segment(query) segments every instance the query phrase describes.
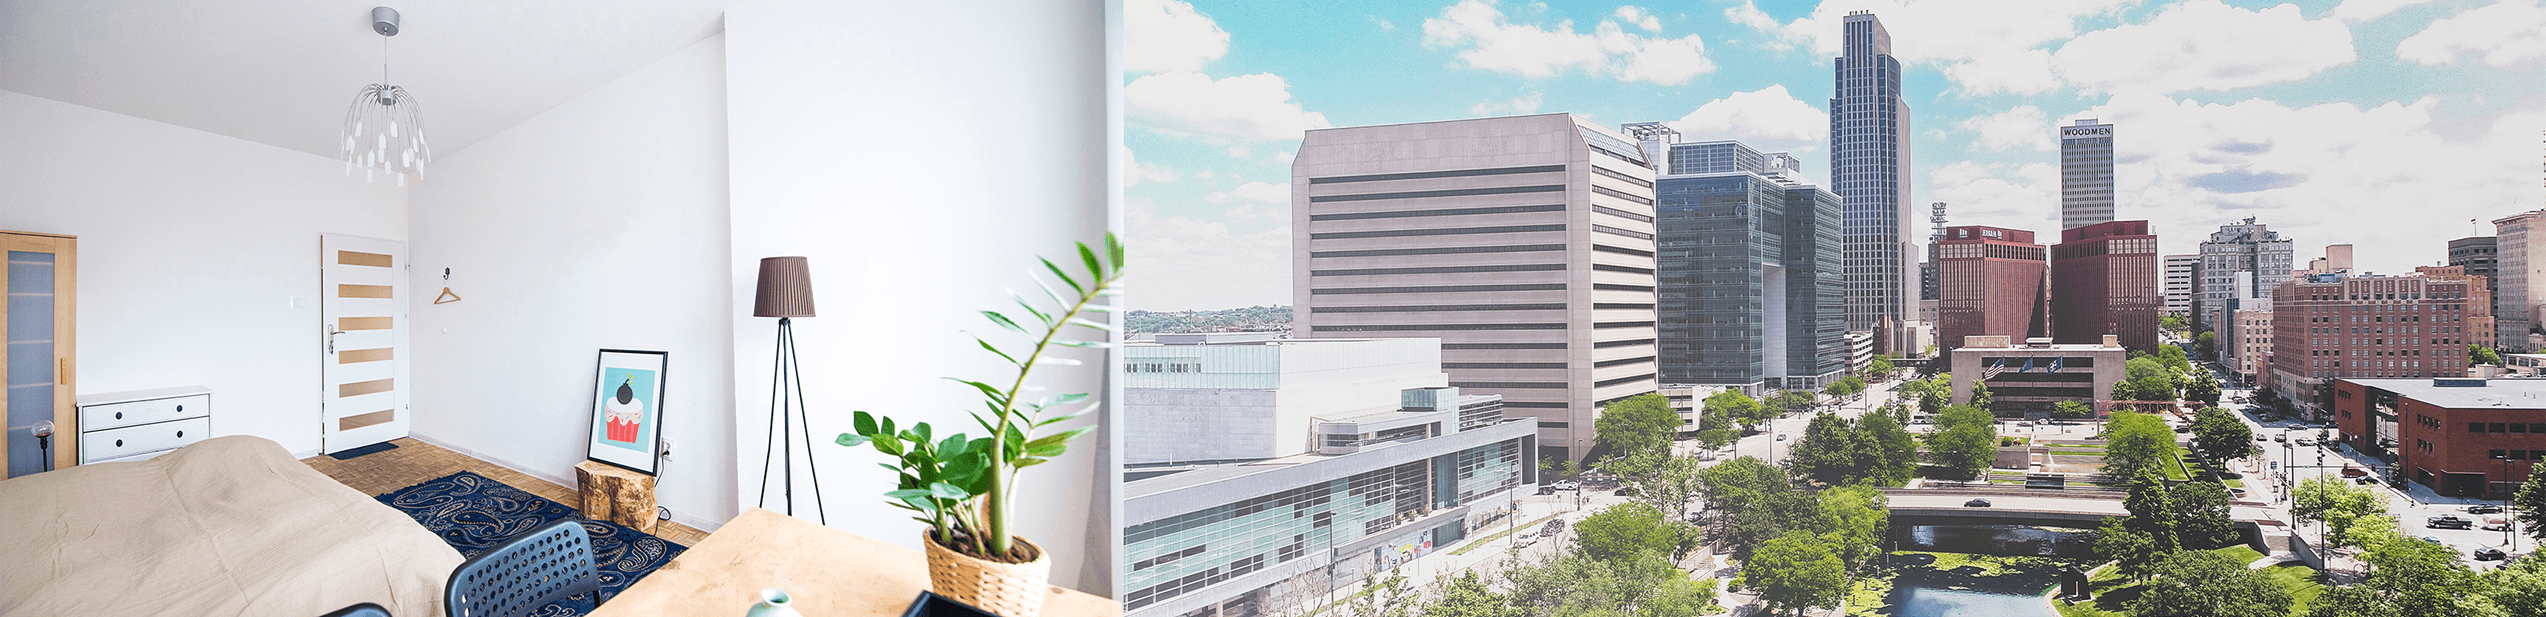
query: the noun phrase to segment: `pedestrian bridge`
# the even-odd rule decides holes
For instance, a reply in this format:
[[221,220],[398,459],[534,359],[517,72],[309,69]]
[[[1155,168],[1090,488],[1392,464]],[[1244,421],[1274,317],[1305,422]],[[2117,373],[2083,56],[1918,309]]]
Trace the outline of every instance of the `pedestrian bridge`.
[[[2128,516],[2121,494],[2106,492],[2059,494],[2045,494],[2005,491],[1963,490],[1886,489],[1892,526],[1961,526],[2016,525],[2094,529],[2106,518]],[[2231,505],[2230,515],[2237,527],[2251,538],[2284,529],[2282,522],[2269,517],[2261,506]],[[1964,503],[1975,498],[1986,499],[1993,504],[1989,507],[1964,507]]]

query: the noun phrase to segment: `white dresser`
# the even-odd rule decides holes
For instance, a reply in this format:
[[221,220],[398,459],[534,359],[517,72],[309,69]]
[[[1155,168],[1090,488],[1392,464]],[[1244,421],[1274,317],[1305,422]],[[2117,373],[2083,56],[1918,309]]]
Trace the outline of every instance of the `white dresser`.
[[211,390],[200,385],[149,390],[81,395],[77,397],[79,424],[79,464],[145,460],[210,437]]

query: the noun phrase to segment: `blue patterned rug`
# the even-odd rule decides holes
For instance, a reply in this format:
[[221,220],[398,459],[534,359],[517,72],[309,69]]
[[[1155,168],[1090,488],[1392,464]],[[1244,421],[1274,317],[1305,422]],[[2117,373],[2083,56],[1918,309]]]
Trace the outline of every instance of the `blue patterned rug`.
[[[559,519],[580,518],[576,510],[470,472],[461,472],[378,496],[378,500],[409,515],[465,556],[470,558],[511,538]],[[596,569],[601,583],[600,601],[605,601],[689,548],[609,521],[582,520],[592,542]],[[586,614],[598,605],[592,598],[581,595],[551,604],[531,613],[538,617],[567,617]]]

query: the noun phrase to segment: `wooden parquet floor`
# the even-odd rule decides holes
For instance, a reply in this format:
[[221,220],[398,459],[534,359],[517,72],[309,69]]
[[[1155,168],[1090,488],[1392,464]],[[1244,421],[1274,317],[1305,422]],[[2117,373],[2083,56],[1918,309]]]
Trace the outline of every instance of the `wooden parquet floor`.
[[[570,507],[577,507],[580,502],[577,490],[410,438],[401,438],[393,441],[399,448],[342,461],[323,455],[303,459],[304,463],[336,480],[368,495],[376,496],[462,471],[469,471]],[[668,520],[659,523],[653,535],[686,546],[694,546],[709,534]]]

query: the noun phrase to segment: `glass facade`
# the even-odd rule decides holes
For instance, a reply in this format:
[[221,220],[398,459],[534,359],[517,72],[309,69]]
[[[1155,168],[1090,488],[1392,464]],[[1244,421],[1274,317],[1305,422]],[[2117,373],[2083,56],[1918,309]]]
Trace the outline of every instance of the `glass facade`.
[[1859,12],[1844,18],[1844,55],[1834,60],[1835,95],[1829,103],[1833,190],[1843,202],[1847,329],[1872,331],[1885,317],[1897,321],[1916,317],[1908,304],[1918,291],[1909,265],[1917,261],[1907,190],[1910,124],[1909,111],[1902,97],[1902,64],[1892,55],[1890,34],[1872,14]]
[[[1751,172],[1664,177],[1657,181],[1660,377],[1666,383],[1745,385],[1775,380],[1770,387],[1816,387],[1821,379],[1846,369],[1846,322],[1841,230],[1842,202],[1837,196],[1810,186],[1794,186]],[[1731,155],[1758,153],[1734,144],[1690,144],[1671,148],[1675,170],[1683,161],[1734,160]]]
[[2113,125],[2084,120],[2074,125],[2060,128],[2062,209],[2061,225],[2064,230],[2115,220]]

